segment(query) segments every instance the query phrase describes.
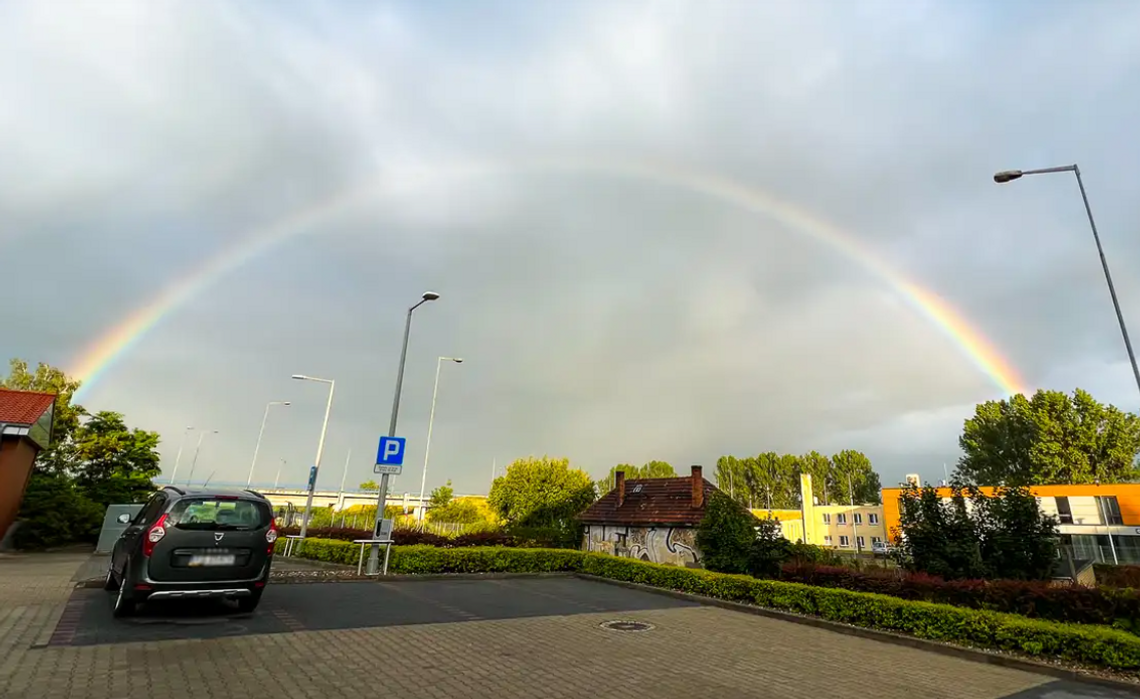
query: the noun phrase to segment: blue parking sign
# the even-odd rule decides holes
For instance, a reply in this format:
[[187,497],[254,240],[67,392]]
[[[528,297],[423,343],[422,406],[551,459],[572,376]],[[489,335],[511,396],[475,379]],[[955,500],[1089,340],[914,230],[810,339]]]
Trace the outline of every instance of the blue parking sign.
[[376,460],[376,465],[399,466],[403,464],[406,442],[406,438],[385,436],[380,438]]

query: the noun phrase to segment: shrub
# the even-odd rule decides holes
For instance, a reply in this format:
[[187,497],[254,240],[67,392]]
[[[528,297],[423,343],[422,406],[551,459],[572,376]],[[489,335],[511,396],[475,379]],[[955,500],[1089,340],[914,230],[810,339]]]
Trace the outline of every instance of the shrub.
[[780,521],[773,519],[761,519],[756,529],[756,537],[751,544],[748,563],[748,572],[752,575],[758,577],[778,577],[782,566],[792,555],[792,544],[783,536]]
[[80,492],[66,476],[46,474],[34,471],[29,479],[21,504],[19,516],[21,523],[14,535],[14,545],[21,549],[42,549],[76,542],[93,543],[97,540],[106,508],[93,502]]
[[[1140,638],[1111,628],[1052,622],[985,610],[971,609],[877,594],[801,584],[648,563],[627,558],[568,550],[480,547],[449,549],[423,545],[393,547],[389,569],[390,573],[419,574],[509,572],[576,572],[797,613],[867,628],[910,634],[921,638],[1020,653],[1127,671],[1140,670]],[[355,564],[360,547],[344,541],[307,539],[299,552],[306,558]]]
[[739,504],[720,491],[714,491],[709,498],[704,516],[697,529],[696,540],[703,564],[708,570],[730,573],[744,573],[748,571],[753,542],[757,538],[755,527],[758,523],[755,517]]
[[1122,565],[1094,564],[1094,571],[1097,583],[1102,586],[1118,588],[1132,588],[1140,591],[1140,565]]
[[[477,531],[449,537],[417,529],[396,528],[391,535],[396,546],[417,545],[429,545],[445,548],[480,546],[491,546],[537,548],[578,548],[582,539],[572,531],[560,528],[515,528],[509,531]],[[347,541],[370,538],[372,531],[363,529],[348,529],[329,527],[308,527],[307,538]],[[281,537],[299,534],[299,527],[282,528]]]
[[1140,633],[1140,591],[1121,589],[1052,586],[1046,583],[1011,580],[961,580],[945,581],[940,578],[921,573],[875,570],[858,571],[842,567],[788,564],[781,570],[781,579],[815,586],[881,594],[904,599],[950,604],[962,607],[1016,614],[1027,617],[1074,623],[1106,625]]

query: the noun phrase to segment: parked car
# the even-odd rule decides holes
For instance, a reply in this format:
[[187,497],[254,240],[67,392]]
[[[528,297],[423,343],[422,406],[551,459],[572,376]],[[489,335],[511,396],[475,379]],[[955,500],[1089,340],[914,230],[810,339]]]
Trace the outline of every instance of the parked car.
[[278,532],[269,501],[256,491],[166,486],[153,495],[133,519],[129,514],[120,515],[120,522],[128,525],[113,547],[104,588],[118,593],[114,604],[114,616],[128,616],[147,600],[198,598],[235,599],[241,611],[251,612],[258,606],[268,580],[274,547]]

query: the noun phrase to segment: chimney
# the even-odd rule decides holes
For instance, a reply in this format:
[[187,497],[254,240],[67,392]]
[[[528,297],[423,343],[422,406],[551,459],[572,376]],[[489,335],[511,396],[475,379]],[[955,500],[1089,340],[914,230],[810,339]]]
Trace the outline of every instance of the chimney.
[[704,491],[703,484],[702,466],[698,465],[692,465],[691,470],[692,507],[697,508],[703,507],[704,501]]
[[623,505],[625,498],[625,476],[624,471],[619,470],[615,472],[615,486],[617,493],[617,506],[620,507]]

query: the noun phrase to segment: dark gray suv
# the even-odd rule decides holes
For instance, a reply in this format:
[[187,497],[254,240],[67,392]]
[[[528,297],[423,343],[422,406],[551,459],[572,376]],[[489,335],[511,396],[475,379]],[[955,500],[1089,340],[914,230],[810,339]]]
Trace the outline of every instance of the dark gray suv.
[[236,600],[241,611],[251,611],[257,607],[268,579],[277,530],[269,501],[256,491],[166,486],[149,500],[133,519],[124,513],[119,521],[129,524],[113,548],[104,589],[117,592],[114,608],[115,617],[131,615],[138,605],[148,600],[194,598],[231,598]]

